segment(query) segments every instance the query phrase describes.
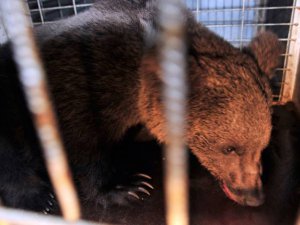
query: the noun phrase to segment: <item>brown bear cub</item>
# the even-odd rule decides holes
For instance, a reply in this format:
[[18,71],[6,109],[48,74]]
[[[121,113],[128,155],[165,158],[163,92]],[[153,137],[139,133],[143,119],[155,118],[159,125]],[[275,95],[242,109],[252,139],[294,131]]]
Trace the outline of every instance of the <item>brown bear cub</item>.
[[[59,122],[61,131],[75,180],[82,199],[95,199],[100,205],[121,204],[127,202],[139,186],[119,187],[120,173],[112,164],[112,150],[124,136],[128,129],[138,124],[143,124],[155,138],[164,143],[165,139],[163,107],[161,93],[163,82],[160,75],[155,43],[152,39],[159,30],[156,22],[157,14],[156,1],[101,0],[88,10],[78,15],[56,23],[35,28],[36,37],[47,74],[49,85]],[[269,142],[271,131],[271,91],[268,80],[276,67],[280,50],[276,36],[268,32],[259,34],[242,52],[195,21],[191,13],[184,9],[186,17],[188,46],[188,77],[189,91],[186,141],[188,146],[201,162],[220,182],[227,196],[242,205],[257,206],[263,203],[264,197],[261,179],[261,154]],[[0,160],[0,193],[6,205],[40,210],[47,201],[48,187],[39,155],[38,146],[17,80],[17,74],[8,45],[1,47],[0,76],[1,94],[0,133],[2,137],[0,155],[7,155]],[[138,185],[146,185],[142,181]]]

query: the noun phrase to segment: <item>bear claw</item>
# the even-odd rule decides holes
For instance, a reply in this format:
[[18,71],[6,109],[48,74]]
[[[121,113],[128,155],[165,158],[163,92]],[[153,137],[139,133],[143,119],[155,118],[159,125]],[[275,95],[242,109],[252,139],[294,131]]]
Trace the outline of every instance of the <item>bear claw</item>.
[[140,198],[135,192],[129,191],[128,190],[128,194],[139,200],[140,200]]
[[115,191],[113,191],[107,196],[115,196],[111,199],[117,200],[116,202],[121,204],[130,202],[132,200],[144,200],[146,195],[147,196],[151,196],[151,191],[155,188],[150,184],[149,180],[152,179],[149,175],[142,173],[137,173],[132,176],[132,182],[129,182],[128,185],[124,184],[116,185],[115,187]]
[[150,192],[144,188],[142,187],[138,187],[138,191],[139,191],[148,195],[149,196],[151,196]]
[[139,181],[141,182],[136,182],[135,185],[140,186],[138,185],[142,184],[147,187],[148,187],[153,190],[154,188],[152,185],[147,182],[143,181]]
[[133,176],[135,176],[145,178],[150,180],[153,178],[149,176],[149,175],[141,173],[138,173]]
[[53,208],[56,203],[56,201],[55,196],[51,193],[50,192],[48,196],[51,198],[47,200],[47,204],[43,210],[42,209],[42,213],[46,215],[52,212]]

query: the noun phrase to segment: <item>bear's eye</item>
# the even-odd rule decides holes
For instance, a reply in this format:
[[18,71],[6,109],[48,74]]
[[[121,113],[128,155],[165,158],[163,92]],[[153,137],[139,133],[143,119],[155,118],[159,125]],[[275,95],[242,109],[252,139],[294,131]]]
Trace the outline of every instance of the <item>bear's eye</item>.
[[229,146],[225,148],[224,151],[225,154],[229,154],[233,152],[236,152],[236,148],[233,146]]

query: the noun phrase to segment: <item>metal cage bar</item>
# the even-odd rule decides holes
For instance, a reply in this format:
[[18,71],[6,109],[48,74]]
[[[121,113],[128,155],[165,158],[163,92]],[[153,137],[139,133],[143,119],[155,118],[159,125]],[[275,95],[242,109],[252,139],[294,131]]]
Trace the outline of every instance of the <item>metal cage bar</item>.
[[[46,11],[58,10],[62,9],[72,9],[73,7],[73,10],[75,6],[79,8],[84,7],[88,7],[92,5],[93,4],[76,4],[75,1],[73,6],[73,4],[69,6],[64,6],[50,7],[46,7],[41,10]],[[31,12],[35,12],[39,11],[39,9],[32,9]]]
[[294,57],[286,57],[284,67],[287,69],[284,71],[284,75],[283,78],[284,82],[281,87],[280,98],[280,102],[285,102],[292,101],[294,97],[296,77],[297,74],[299,74],[299,69],[298,67],[300,58],[300,34],[299,30],[300,16],[300,0],[294,0],[294,7],[298,9],[292,12],[291,20],[290,23],[293,24],[298,24],[294,26],[290,26],[288,39],[293,40],[295,40],[290,42],[289,41],[285,54],[291,55]]
[[186,74],[185,55],[186,51],[185,40],[185,28],[183,10],[183,2],[180,0],[160,0],[159,5],[160,11],[159,16],[160,25],[162,29],[160,36],[160,49],[161,67],[163,76],[164,88],[163,95],[165,112],[167,145],[164,152],[166,157],[164,166],[165,178],[164,176],[166,200],[165,198],[167,225],[187,225],[189,220],[188,211],[188,187],[187,164],[187,155],[184,138],[185,134],[186,96]]
[[55,225],[110,225],[112,224],[102,223],[97,223],[86,221],[81,220],[73,221],[74,222],[67,221],[59,217],[50,215],[44,215],[36,213],[19,210],[14,209],[0,208],[0,224],[3,225],[8,225],[7,221],[8,222],[11,223],[15,225],[50,225],[48,224]]
[[77,7],[75,1],[76,0],[72,0],[73,8],[75,16],[76,14],[77,16]]
[[300,225],[300,207],[298,210],[298,214],[296,220],[295,225]]
[[242,3],[242,8],[241,19],[241,23],[240,27],[241,25],[240,34],[240,49],[244,48],[243,47],[244,27],[245,11],[245,0],[243,0]]
[[11,41],[13,49],[14,57],[20,72],[20,80],[24,90],[31,113],[32,113],[37,132],[43,148],[47,168],[59,202],[63,215],[67,220],[74,221],[80,218],[79,204],[73,183],[71,179],[66,157],[64,152],[62,142],[57,127],[54,112],[48,94],[44,71],[39,58],[33,38],[32,29],[29,21],[25,13],[24,1],[10,0],[9,2],[5,1],[0,1],[0,8],[3,21]]
[[44,8],[43,11],[41,5],[40,0],[37,0],[38,10],[40,15],[41,23],[44,24],[45,22],[44,21],[44,17],[43,12]]

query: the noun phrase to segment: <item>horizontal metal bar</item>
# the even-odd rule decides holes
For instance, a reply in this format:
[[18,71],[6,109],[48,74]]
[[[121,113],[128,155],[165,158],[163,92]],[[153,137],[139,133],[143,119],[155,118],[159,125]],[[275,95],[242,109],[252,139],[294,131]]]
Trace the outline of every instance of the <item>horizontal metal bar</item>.
[[[243,11],[243,8],[222,8],[220,9],[192,9],[193,12],[209,13],[212,12],[219,12],[238,11]],[[278,6],[276,7],[245,7],[244,11],[255,10],[270,10],[287,9],[295,9],[298,7],[290,6]],[[62,9],[66,9],[73,8],[72,4],[68,6],[55,7],[51,7],[43,8],[43,10],[49,10]],[[92,3],[88,3],[84,4],[76,4],[76,7],[87,7],[93,5]],[[38,9],[33,9],[30,11],[38,11]]]
[[[297,26],[300,24],[296,23],[292,24],[293,23],[262,23],[258,24],[252,23],[246,23],[248,24],[244,24],[244,26]],[[237,27],[241,26],[240,21],[237,21],[235,25],[235,23],[227,24],[220,24],[206,25],[205,26],[210,28],[217,27]],[[201,22],[203,23],[205,24],[205,22]]]
[[[241,11],[243,10],[242,8],[224,8],[220,9],[200,9],[196,11],[197,10],[192,9],[193,12],[200,13],[198,12],[204,13],[208,13],[212,12],[212,13],[216,12],[220,12],[237,11]],[[246,7],[244,10],[246,11],[253,10],[269,10],[288,9],[294,9],[297,7],[289,6],[284,6],[280,7]],[[46,7],[41,10],[43,10],[45,11],[63,9],[68,9],[73,8],[73,5],[70,5],[66,6],[50,7]],[[88,7],[92,5],[94,5],[90,3],[86,3],[88,4],[76,4],[76,7]],[[37,9],[32,9],[31,12],[40,11]]]
[[[241,8],[217,8],[213,9],[201,8],[197,10],[198,9],[192,9],[193,12],[203,13],[207,13],[224,12],[241,11],[243,11],[243,10],[242,6]],[[277,7],[245,7],[244,11],[256,10],[272,10],[289,9],[297,9],[300,7],[290,6],[279,6]]]
[[0,207],[0,224],[8,224],[6,223],[17,225],[50,225],[48,224],[55,225],[110,225],[106,223],[95,223],[87,221],[80,220],[71,222],[64,220],[60,217],[49,215],[45,215],[37,213],[30,212],[22,210],[11,209],[2,207]]
[[[274,101],[273,99],[272,104],[273,105],[284,105],[285,103],[279,100],[278,101]],[[300,225],[300,224],[299,223],[299,225]]]
[[33,25],[38,25],[47,24],[51,24],[57,22],[57,20],[55,21],[44,21],[44,23],[40,22],[34,22]]
[[283,84],[287,84],[287,82],[272,82],[273,85],[279,85],[276,87],[278,87]]
[[292,69],[288,68],[277,68],[274,70],[279,71],[290,71]]
[[[296,41],[296,39],[286,38],[281,38],[277,40],[281,41]],[[242,40],[238,39],[234,39],[236,40],[227,40],[230,42],[239,42]],[[243,42],[249,42],[252,40],[250,39],[242,39]]]
[[[42,8],[42,11],[59,10],[64,9],[72,9],[75,7],[72,5],[68,5],[70,6],[62,6],[52,7],[48,7]],[[93,4],[76,4],[76,8],[85,7],[89,7]],[[31,9],[30,12],[37,12],[40,10],[38,9]]]
[[[286,24],[280,23],[282,24],[243,24],[246,26],[269,26],[284,25],[288,26],[293,25],[297,26],[299,24],[294,24],[284,23]],[[217,25],[204,25],[209,28],[220,27],[227,27],[240,26],[240,24],[225,24],[219,25],[215,24]],[[37,25],[39,25],[44,24],[41,22],[35,22],[32,24]],[[57,21],[44,21],[44,23],[51,23],[55,23]]]

